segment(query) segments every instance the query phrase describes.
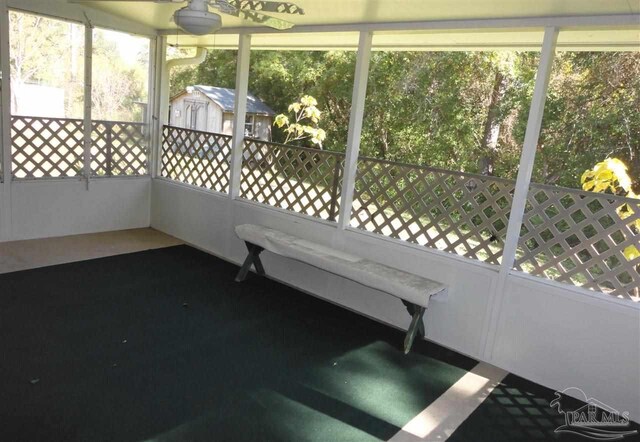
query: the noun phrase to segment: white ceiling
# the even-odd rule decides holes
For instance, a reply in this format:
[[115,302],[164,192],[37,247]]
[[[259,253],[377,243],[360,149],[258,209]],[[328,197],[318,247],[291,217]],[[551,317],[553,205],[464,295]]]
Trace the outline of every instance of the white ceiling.
[[[640,0],[292,0],[306,11],[304,15],[272,14],[295,23],[294,33],[273,32],[256,34],[252,39],[252,48],[265,49],[354,49],[357,45],[357,27],[370,24],[452,20],[472,20],[630,14],[640,14]],[[543,31],[541,26],[526,29],[458,29],[454,31],[430,30],[403,32],[394,31],[376,32],[374,36],[374,49],[410,49],[415,50],[508,48],[521,49],[537,49],[541,43]],[[135,1],[87,1],[82,4],[128,19],[169,34],[169,43],[175,45],[228,48],[237,47],[237,33],[249,27],[257,31],[255,23],[223,14],[223,29],[216,34],[199,37],[180,35],[170,19],[174,11],[185,5],[178,3],[158,3]],[[603,26],[564,30],[559,36],[559,49],[640,49],[640,21],[636,15],[631,26],[602,29]],[[302,30],[316,30],[337,25],[340,32],[298,32]],[[347,32],[351,26],[355,32]]]

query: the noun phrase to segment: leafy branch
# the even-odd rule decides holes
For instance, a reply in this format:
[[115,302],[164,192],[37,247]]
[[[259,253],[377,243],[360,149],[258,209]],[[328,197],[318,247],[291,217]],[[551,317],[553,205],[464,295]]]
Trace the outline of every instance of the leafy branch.
[[318,126],[323,113],[317,107],[317,101],[313,96],[305,95],[300,100],[289,105],[288,111],[293,114],[293,122],[284,114],[280,114],[275,117],[274,125],[279,128],[283,128],[286,135],[284,145],[294,141],[298,141],[308,139],[314,144],[322,148],[322,143],[326,137],[326,132]]
[[[640,195],[635,194],[632,188],[632,180],[628,174],[626,164],[617,158],[608,158],[603,161],[596,164],[593,169],[590,169],[584,172],[581,178],[582,188],[587,191],[600,192],[609,192],[631,198],[640,199]],[[625,203],[617,209],[617,213],[620,219],[624,220],[634,215],[635,211],[640,209],[640,205]],[[640,252],[636,246],[630,245],[624,249],[623,253],[626,259],[630,261],[640,256]],[[640,233],[640,219],[636,219],[631,225]]]

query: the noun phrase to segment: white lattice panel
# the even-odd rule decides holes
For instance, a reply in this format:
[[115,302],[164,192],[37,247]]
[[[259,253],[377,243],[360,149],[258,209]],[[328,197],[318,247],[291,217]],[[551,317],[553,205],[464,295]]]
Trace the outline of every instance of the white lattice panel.
[[84,137],[82,120],[74,119],[32,117],[22,116],[13,116],[11,132],[12,146],[12,172],[15,179],[74,177],[83,175]]
[[[14,179],[55,178],[84,176],[84,120],[74,119],[16,116],[12,118],[12,167]],[[91,172],[93,176],[121,176],[144,175],[148,173],[148,146],[144,123],[135,123],[100,121],[92,121]]]
[[161,162],[161,176],[174,180],[228,194],[229,188],[229,179],[230,169],[229,162],[231,151],[231,136],[226,135],[192,130],[169,126],[165,126]]
[[101,121],[93,121],[92,129],[91,168],[93,176],[133,176],[146,175],[148,171],[148,148],[147,125],[140,123]]
[[640,250],[640,201],[632,199],[562,188],[534,185],[530,190],[520,238],[516,268],[532,274],[612,294],[616,296],[640,301],[640,257],[629,259],[625,253],[634,247]]
[[351,225],[361,229],[495,264],[500,263],[512,199],[513,182],[507,180],[366,158],[359,158]]
[[240,196],[244,198],[273,206],[324,219],[335,220],[338,214],[341,189],[342,173],[344,165],[344,154],[308,148],[278,144],[251,139],[246,139],[244,149]]

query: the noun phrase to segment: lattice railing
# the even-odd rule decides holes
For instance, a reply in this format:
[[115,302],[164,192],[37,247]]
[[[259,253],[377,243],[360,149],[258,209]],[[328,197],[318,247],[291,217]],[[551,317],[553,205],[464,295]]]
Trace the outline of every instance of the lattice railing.
[[14,178],[19,179],[70,177],[82,176],[84,160],[83,121],[76,119],[50,118],[19,116],[12,116],[11,138],[12,142],[12,172]]
[[337,218],[341,192],[344,157],[343,153],[273,143],[247,138],[244,146],[240,196],[257,202],[332,221]]
[[131,176],[144,175],[148,173],[148,148],[147,125],[143,123],[138,123],[107,121],[92,121],[91,169],[94,176]]
[[161,175],[170,179],[220,192],[227,193],[229,189],[230,171],[229,163],[231,151],[231,136],[221,134],[198,131],[170,126],[165,126],[164,130],[161,161]]
[[[84,122],[80,119],[52,118],[20,116],[13,116],[11,136],[12,140],[12,170],[14,179],[57,178],[84,176]],[[148,170],[146,125],[142,123],[114,122],[109,121],[92,121],[91,172],[93,176],[134,176],[147,174]]]
[[[359,158],[351,222],[354,227],[495,264],[500,263],[515,183],[508,180],[365,158]],[[518,245],[515,268],[531,274],[634,300],[640,300],[640,201],[632,199],[550,186],[532,185]]]
[[536,275],[600,291],[624,298],[640,301],[640,257],[636,256],[640,248],[640,201],[616,196],[548,186],[532,185],[530,191],[522,228],[515,268]]
[[512,199],[513,181],[496,178],[360,157],[359,159],[352,213],[351,226],[395,238],[495,264],[500,263]]

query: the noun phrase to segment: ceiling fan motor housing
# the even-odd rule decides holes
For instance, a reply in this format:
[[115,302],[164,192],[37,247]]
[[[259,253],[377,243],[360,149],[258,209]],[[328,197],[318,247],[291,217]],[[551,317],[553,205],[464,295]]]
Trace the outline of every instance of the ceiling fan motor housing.
[[174,22],[183,30],[191,34],[200,35],[204,35],[221,28],[221,17],[217,14],[209,12],[207,4],[204,0],[191,0],[188,6],[177,10],[174,15]]

